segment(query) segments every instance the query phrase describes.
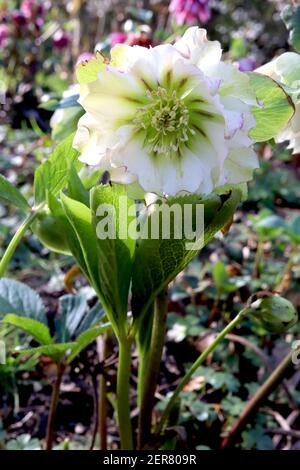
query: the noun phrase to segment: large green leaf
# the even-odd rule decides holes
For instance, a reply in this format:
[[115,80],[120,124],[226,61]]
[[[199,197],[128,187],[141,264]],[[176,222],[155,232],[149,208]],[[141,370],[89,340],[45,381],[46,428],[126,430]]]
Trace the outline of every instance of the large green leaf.
[[49,209],[51,213],[54,217],[59,218],[61,224],[63,224],[64,230],[68,243],[69,249],[75,258],[79,266],[89,280],[89,273],[87,268],[82,250],[77,234],[65,213],[65,211],[61,201],[57,200],[50,192],[48,195],[48,201]]
[[75,332],[75,336],[77,337],[78,336],[82,333],[96,324],[98,324],[100,320],[104,320],[105,314],[105,312],[102,306],[98,301],[91,309],[87,311]]
[[20,192],[2,175],[0,175],[0,200],[2,200],[6,203],[8,203],[12,204],[20,209],[24,211],[28,211],[30,208],[29,204]]
[[76,339],[76,342],[72,348],[70,355],[68,356],[67,363],[71,363],[78,354],[90,344],[99,336],[109,329],[110,329],[112,324],[108,323],[100,326],[96,326],[89,329],[80,334]]
[[71,343],[60,343],[40,346],[35,348],[23,349],[17,351],[21,354],[34,354],[45,355],[51,357],[54,361],[58,363],[59,362],[65,357],[67,352],[71,352],[73,347],[77,344],[73,342],[69,342]]
[[31,318],[47,325],[47,320],[44,306],[42,300],[36,292],[25,284],[11,279],[3,278],[0,281],[0,315],[2,314],[13,313],[20,316]]
[[89,206],[89,192],[84,186],[74,166],[73,165],[70,171],[68,183],[68,196],[72,199],[74,199],[86,205],[87,206]]
[[202,241],[199,237],[199,242],[196,250],[186,249],[187,238],[174,239],[174,224],[171,228],[171,234],[170,239],[142,239],[137,246],[133,270],[132,285],[132,309],[134,317],[141,318],[150,306],[157,295],[184,268],[195,255],[199,249],[206,245],[211,238],[230,220],[241,198],[241,192],[238,190],[233,190],[226,196],[215,196],[202,200],[196,196],[190,196],[168,200],[168,205],[175,203],[179,204],[183,207],[184,204],[192,204],[194,213],[197,204],[203,204],[204,212],[204,231]]
[[2,321],[7,324],[12,325],[19,328],[24,331],[30,335],[39,343],[43,345],[49,345],[52,341],[50,334],[49,328],[44,324],[36,320],[30,318],[24,317],[19,316],[15,314],[7,314]]
[[[127,230],[128,226],[135,223],[135,202],[127,197],[127,190],[125,186],[117,185],[103,185],[94,188],[91,192],[91,205],[93,220],[94,232],[97,233],[97,253],[100,284],[102,293],[110,313],[114,317],[109,319],[120,327],[124,327],[127,317],[129,288],[131,279],[133,260],[136,242],[134,238],[127,237]],[[101,236],[109,225],[113,230],[115,238],[109,236],[105,238]],[[120,229],[123,222],[126,233],[120,235]],[[109,213],[109,208],[113,208],[114,214]],[[108,208],[108,211],[103,209]]]
[[72,134],[61,143],[57,147],[49,158],[39,166],[35,173],[34,186],[35,204],[39,204],[46,201],[48,192],[52,193],[54,196],[60,192],[66,185],[69,177],[69,173],[73,164],[77,170],[82,166],[78,159],[78,153],[72,146],[74,135]]
[[247,74],[250,78],[250,83],[254,90],[261,105],[260,107],[253,107],[252,109],[256,122],[256,126],[250,131],[250,135],[256,142],[262,142],[270,139],[274,137],[286,126],[293,115],[295,110],[292,100],[289,96],[278,83],[269,77],[258,73],[251,72]]
[[[82,261],[83,259],[85,272],[90,281],[99,294],[101,295],[98,268],[98,259],[96,255],[97,251],[97,240],[95,231],[92,225],[92,219],[91,210],[85,205],[62,194],[61,195],[62,203],[67,217],[76,235],[80,248],[80,254],[77,246],[70,247],[76,259],[82,267]],[[77,254],[79,254],[79,259],[77,258]]]
[[59,342],[65,342],[70,340],[74,335],[76,330],[84,316],[87,309],[87,304],[86,300],[83,296],[79,295],[70,295],[63,295],[59,300],[59,312],[57,317],[55,320],[55,324],[56,336]]

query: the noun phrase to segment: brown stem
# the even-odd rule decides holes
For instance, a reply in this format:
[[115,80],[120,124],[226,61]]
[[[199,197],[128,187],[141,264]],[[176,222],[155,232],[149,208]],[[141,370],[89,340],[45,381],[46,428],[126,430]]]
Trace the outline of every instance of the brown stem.
[[[240,344],[252,350],[259,356],[269,372],[272,372],[273,366],[267,355],[256,345],[245,338],[234,334],[229,334],[225,337],[229,340]],[[281,384],[281,386],[284,391],[286,395],[290,405],[293,409],[297,409],[297,404],[290,392],[286,380],[284,379]]]
[[263,241],[259,239],[257,245],[257,249],[256,249],[254,265],[253,272],[253,277],[255,278],[259,278],[260,276],[260,265],[264,251],[264,248]]
[[93,450],[95,445],[96,438],[98,430],[98,417],[99,413],[98,406],[98,395],[97,390],[98,386],[97,377],[95,377],[92,373],[91,376],[91,380],[93,396],[93,400],[94,418],[94,424],[93,428],[91,441],[90,445],[89,450]]
[[228,435],[224,438],[221,444],[221,449],[225,449],[231,446],[233,442],[238,436],[249,420],[251,416],[261,403],[273,390],[281,380],[284,375],[286,371],[291,365],[293,351],[290,351],[284,358],[264,383],[260,387],[254,395],[249,401],[241,414],[234,424]]
[[59,393],[63,375],[66,367],[62,362],[57,365],[57,373],[56,380],[53,386],[52,396],[48,418],[47,428],[46,441],[46,447],[45,445],[46,450],[51,450],[52,448],[54,437],[54,431],[57,408],[59,400]]
[[289,288],[292,278],[292,270],[295,264],[295,256],[298,252],[298,244],[295,248],[294,246],[292,251],[286,264],[283,269],[280,279],[276,286],[275,285],[274,292],[275,292],[281,295]]
[[99,425],[100,447],[101,450],[107,450],[107,397],[106,399],[107,393],[107,388],[105,375],[101,374],[99,380]]

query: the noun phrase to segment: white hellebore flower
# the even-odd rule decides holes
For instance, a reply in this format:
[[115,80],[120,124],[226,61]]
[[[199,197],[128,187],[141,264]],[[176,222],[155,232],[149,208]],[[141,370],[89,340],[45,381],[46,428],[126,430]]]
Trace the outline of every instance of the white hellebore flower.
[[288,87],[288,92],[295,104],[295,113],[285,129],[282,130],[275,138],[275,142],[280,143],[285,141],[289,141],[288,149],[292,149],[293,153],[300,153],[300,99],[297,97],[300,96],[300,55],[293,52],[286,52],[270,62],[259,68],[256,71],[270,77]]
[[121,44],[115,46],[111,51],[111,63],[105,65],[91,78],[81,86],[80,102],[87,113],[80,119],[73,146],[81,152],[80,160],[86,164],[98,166],[109,171],[112,179],[126,184],[137,182],[144,191],[164,195],[175,195],[182,191],[207,195],[216,188],[226,184],[236,184],[250,180],[254,169],[258,167],[258,159],[251,146],[253,142],[249,136],[249,131],[256,125],[250,107],[257,105],[256,98],[249,85],[248,77],[232,65],[221,61],[222,52],[219,42],[206,40],[206,30],[193,27],[188,29],[182,38],[173,45],[162,45],[149,49]]

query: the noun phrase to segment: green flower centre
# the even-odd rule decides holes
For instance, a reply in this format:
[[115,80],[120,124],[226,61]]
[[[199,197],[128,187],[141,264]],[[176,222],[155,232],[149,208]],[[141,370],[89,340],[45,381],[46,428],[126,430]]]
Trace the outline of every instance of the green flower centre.
[[137,109],[137,116],[134,120],[137,130],[144,130],[146,135],[145,138],[145,145],[150,145],[151,149],[154,154],[164,154],[168,156],[172,153],[179,151],[180,147],[188,141],[191,131],[189,128],[189,112],[184,100],[178,97],[175,90],[170,92],[159,86],[157,90],[151,91],[147,90],[147,96],[149,100],[149,104]]

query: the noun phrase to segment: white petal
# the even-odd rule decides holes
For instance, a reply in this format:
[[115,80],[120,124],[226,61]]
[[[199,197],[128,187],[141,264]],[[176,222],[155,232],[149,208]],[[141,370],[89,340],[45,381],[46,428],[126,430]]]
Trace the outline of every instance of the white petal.
[[297,86],[299,87],[300,75],[300,55],[296,53],[292,52],[286,52],[278,57],[275,61],[275,73],[281,77],[281,81],[286,84],[290,87]]
[[140,46],[131,46],[124,44],[118,44],[112,48],[110,53],[111,55],[111,66],[121,71],[126,72],[130,69],[137,60],[141,58],[146,58],[148,49]]
[[221,59],[222,53],[221,47],[219,41],[209,41],[207,38],[207,34],[205,29],[201,29],[197,27],[190,27],[184,34],[182,38],[175,43],[175,48],[181,53],[183,57],[189,60],[203,71],[205,71],[211,67],[219,63]]
[[242,148],[240,149],[233,149],[228,156],[225,161],[225,170],[227,174],[226,183],[238,184],[244,182],[250,181],[253,177],[253,170],[259,167],[259,163],[257,155],[253,149],[249,148]]
[[207,73],[212,77],[217,77],[221,79],[220,92],[221,96],[226,96],[235,97],[250,105],[254,106],[258,106],[257,98],[254,91],[250,85],[249,78],[246,73],[239,71],[236,65],[234,65],[227,63],[222,62],[211,68]]
[[143,102],[144,90],[141,83],[132,75],[126,74],[110,69],[99,74],[98,80],[86,85],[84,93],[82,93],[79,101],[86,111],[90,113],[95,119],[103,120],[103,117],[107,118],[112,121],[132,118],[135,114],[137,106],[141,106]]
[[226,125],[225,134],[225,138],[230,139],[234,136],[237,131],[242,129],[244,124],[244,121],[243,114],[239,112],[228,110],[224,110],[223,112],[225,119]]
[[80,161],[89,165],[96,166],[107,170],[111,166],[109,149],[116,147],[117,143],[114,134],[111,130],[105,128],[104,124],[96,120],[88,113],[87,113],[81,117],[78,123],[78,127],[73,142],[73,147],[79,151],[81,155],[79,156]]

